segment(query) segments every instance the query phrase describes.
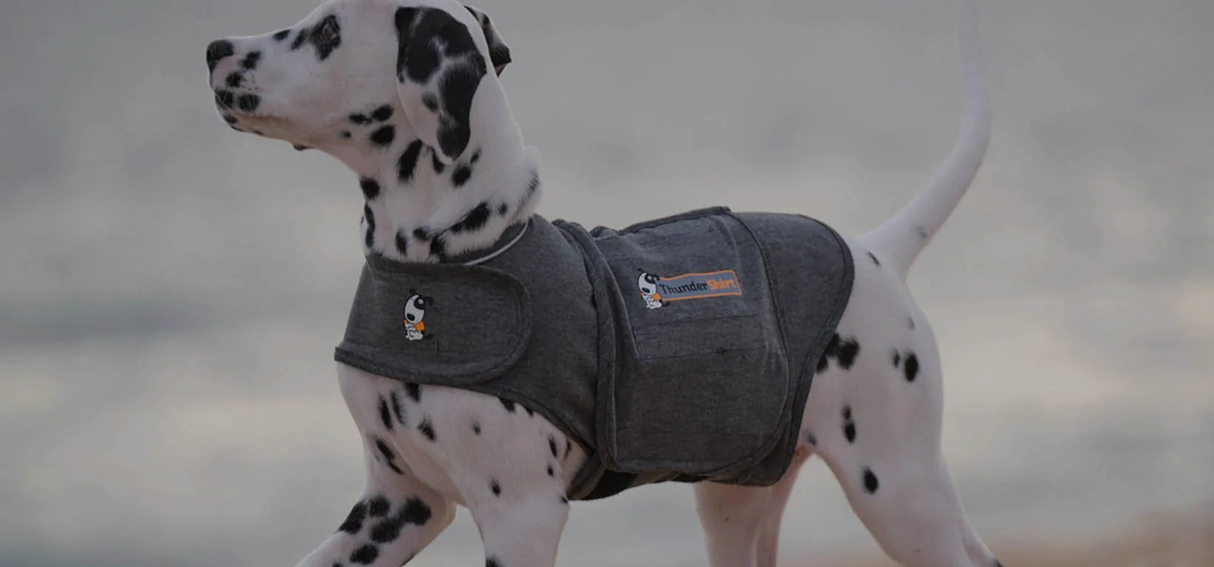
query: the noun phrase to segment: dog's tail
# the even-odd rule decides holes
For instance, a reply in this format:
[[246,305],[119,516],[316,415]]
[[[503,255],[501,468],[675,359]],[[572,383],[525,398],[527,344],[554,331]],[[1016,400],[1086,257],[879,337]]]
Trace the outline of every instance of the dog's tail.
[[915,259],[945,222],[973,181],[986,153],[991,131],[992,111],[984,75],[975,0],[962,0],[962,15],[959,31],[964,80],[965,113],[960,135],[950,155],[935,173],[927,185],[908,204],[880,226],[863,236],[861,240],[905,277]]

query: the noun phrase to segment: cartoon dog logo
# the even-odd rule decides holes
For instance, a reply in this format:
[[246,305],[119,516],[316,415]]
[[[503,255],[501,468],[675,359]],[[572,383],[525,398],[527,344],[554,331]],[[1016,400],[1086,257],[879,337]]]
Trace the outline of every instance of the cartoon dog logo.
[[418,341],[427,337],[425,333],[426,327],[424,321],[426,308],[432,303],[432,299],[421,295],[410,289],[410,295],[405,302],[403,325],[405,329],[407,341]]
[[648,309],[657,309],[663,307],[662,298],[658,291],[657,283],[660,278],[646,272],[642,271],[638,278],[638,286]]

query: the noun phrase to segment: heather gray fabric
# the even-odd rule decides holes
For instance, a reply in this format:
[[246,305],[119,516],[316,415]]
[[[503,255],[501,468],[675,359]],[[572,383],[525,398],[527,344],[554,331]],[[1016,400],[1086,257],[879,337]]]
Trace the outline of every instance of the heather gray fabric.
[[[517,227],[504,235],[493,258],[476,266],[458,265],[462,258],[439,264],[405,264],[369,257],[361,278],[345,336],[335,355],[338,361],[381,375],[412,382],[460,387],[519,403],[546,417],[590,452],[569,493],[571,499],[597,499],[652,482],[706,480],[763,487],[777,482],[790,463],[814,369],[849,299],[853,274],[851,254],[837,234],[820,222],[798,215],[733,213],[722,207],[695,211],[614,230],[599,227],[589,232],[576,224],[534,217],[525,228]],[[405,306],[419,297],[425,313]]]

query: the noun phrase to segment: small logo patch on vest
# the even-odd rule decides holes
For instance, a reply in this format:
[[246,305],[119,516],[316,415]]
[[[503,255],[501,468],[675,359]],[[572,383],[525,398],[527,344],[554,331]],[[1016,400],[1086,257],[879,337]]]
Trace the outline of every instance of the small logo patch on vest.
[[403,324],[406,334],[406,339],[410,341],[419,341],[426,338],[426,326],[424,320],[426,308],[432,303],[432,299],[421,295],[411,288],[410,295],[406,300],[403,311]]
[[734,270],[723,270],[714,272],[685,274],[674,276],[658,276],[642,271],[638,278],[638,286],[648,309],[659,309],[666,303],[686,300],[728,296],[739,296],[743,294]]

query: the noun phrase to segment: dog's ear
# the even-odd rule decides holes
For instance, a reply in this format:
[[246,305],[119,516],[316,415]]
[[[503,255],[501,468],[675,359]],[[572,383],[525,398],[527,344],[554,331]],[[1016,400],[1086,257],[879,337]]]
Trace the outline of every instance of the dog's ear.
[[420,139],[434,150],[436,156],[444,163],[452,163],[466,150],[473,135],[471,120],[473,98],[484,79],[496,80],[496,76],[489,75],[485,52],[492,53],[488,46],[480,47],[477,40],[482,23],[471,9],[467,13],[453,14],[441,9],[421,7],[400,7],[395,14],[398,45],[397,68],[397,89],[406,115]]
[[478,21],[489,48],[490,62],[493,66],[497,75],[501,75],[507,65],[512,62],[510,49],[496,29],[488,15],[476,8],[469,6],[464,6]]

